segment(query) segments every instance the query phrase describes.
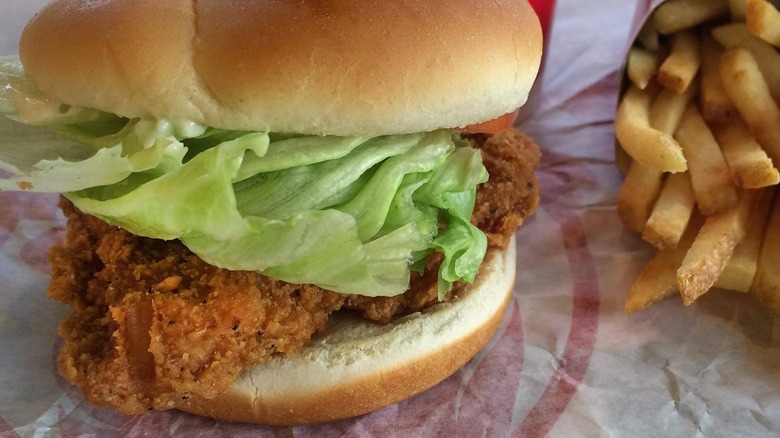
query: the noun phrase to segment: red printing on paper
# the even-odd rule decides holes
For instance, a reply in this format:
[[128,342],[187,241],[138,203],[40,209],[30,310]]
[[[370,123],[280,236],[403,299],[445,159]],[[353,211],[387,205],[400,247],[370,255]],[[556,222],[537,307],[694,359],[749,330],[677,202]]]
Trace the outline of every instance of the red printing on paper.
[[[584,167],[575,164],[559,168],[554,172],[543,172],[543,162],[539,170],[541,206],[554,220],[559,227],[572,278],[572,307],[571,324],[564,350],[560,358],[555,365],[555,371],[543,393],[515,432],[518,436],[541,437],[546,435],[562,415],[576,392],[588,369],[597,339],[601,297],[595,260],[587,245],[585,228],[582,219],[577,212],[559,202],[572,190],[571,181],[586,183],[594,180],[594,176]],[[546,150],[543,161],[558,162],[561,158]]]

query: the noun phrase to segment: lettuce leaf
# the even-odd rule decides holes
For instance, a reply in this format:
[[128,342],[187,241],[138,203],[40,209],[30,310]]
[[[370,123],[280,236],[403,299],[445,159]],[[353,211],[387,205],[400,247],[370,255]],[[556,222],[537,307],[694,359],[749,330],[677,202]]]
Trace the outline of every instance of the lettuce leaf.
[[0,117],[0,168],[12,175],[0,180],[0,189],[63,192],[79,209],[138,235],[161,239],[179,239],[206,262],[228,269],[256,271],[287,282],[316,284],[330,290],[373,296],[399,295],[408,288],[411,267],[433,251],[445,254],[439,274],[440,294],[450,289],[454,281],[473,281],[486,250],[486,236],[470,223],[477,185],[488,179],[479,153],[449,131],[374,137],[325,137],[226,130],[206,127],[183,121],[128,119],[98,111],[64,107],[47,98],[24,73],[18,63],[0,59],[0,110],[10,118]]
[[6,178],[0,178],[0,190],[23,190],[37,192],[66,192],[80,190],[89,187],[104,186],[119,183],[135,172],[143,172],[159,166],[165,161],[180,161],[186,151],[182,144],[162,138],[149,148],[141,150],[131,156],[126,156],[121,143],[97,149],[84,144],[71,141],[63,138],[50,129],[16,123],[4,117],[0,117],[0,168],[13,176]]

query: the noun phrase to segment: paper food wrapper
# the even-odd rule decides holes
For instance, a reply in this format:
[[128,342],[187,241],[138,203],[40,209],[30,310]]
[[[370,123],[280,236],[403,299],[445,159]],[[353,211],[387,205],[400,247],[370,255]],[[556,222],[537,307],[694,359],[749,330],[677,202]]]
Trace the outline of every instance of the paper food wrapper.
[[[656,2],[615,0],[559,0],[545,69],[541,109],[523,128],[541,144],[544,154],[539,172],[542,200],[540,208],[518,233],[518,275],[513,299],[497,332],[485,350],[449,379],[417,397],[358,418],[315,426],[284,428],[226,423],[169,410],[132,417],[92,406],[56,373],[57,324],[68,310],[44,298],[48,277],[47,247],[63,238],[64,219],[55,207],[57,196],[0,192],[0,437],[79,436],[397,436],[754,436],[780,434],[780,333],[775,320],[744,295],[714,290],[688,308],[677,299],[666,300],[637,315],[626,316],[622,310],[630,285],[653,251],[621,226],[614,203],[621,179],[613,164],[613,120],[622,66],[628,46]],[[44,0],[5,0],[0,20],[0,48],[11,54],[22,25]]]

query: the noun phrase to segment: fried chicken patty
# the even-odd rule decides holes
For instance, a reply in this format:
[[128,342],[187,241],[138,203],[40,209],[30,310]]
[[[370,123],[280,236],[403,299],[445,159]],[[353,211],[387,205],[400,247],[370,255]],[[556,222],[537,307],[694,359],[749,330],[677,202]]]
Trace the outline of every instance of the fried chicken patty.
[[[65,244],[51,248],[52,278],[48,291],[50,297],[73,308],[58,329],[64,343],[58,358],[60,374],[81,389],[88,401],[128,413],[139,413],[149,409],[167,409],[193,394],[210,399],[227,389],[244,368],[266,361],[274,354],[289,354],[304,345],[313,334],[323,330],[331,313],[343,308],[361,312],[365,318],[384,323],[437,303],[438,267],[442,256],[430,255],[423,275],[413,273],[409,291],[396,297],[347,296],[310,285],[293,285],[252,272],[223,270],[207,264],[179,242],[138,237],[77,210],[65,199],[60,204],[68,219]],[[489,246],[505,248],[512,234],[538,203],[537,183],[533,173],[540,157],[534,142],[513,129],[492,136],[474,135],[467,137],[481,152],[491,180],[479,187],[472,222],[487,233]],[[457,285],[446,299],[453,297],[463,285]]]

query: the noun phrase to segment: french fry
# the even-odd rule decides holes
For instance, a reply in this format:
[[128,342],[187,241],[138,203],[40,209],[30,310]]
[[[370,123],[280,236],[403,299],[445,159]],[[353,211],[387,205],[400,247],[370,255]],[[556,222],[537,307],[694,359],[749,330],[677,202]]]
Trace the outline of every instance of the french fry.
[[780,163],[780,109],[770,94],[768,86],[759,70],[758,64],[750,51],[740,48],[732,48],[725,51],[721,58],[720,72],[728,94],[740,114],[757,140],[774,162]]
[[747,7],[746,25],[748,30],[753,34],[775,46],[780,48],[780,13],[772,4],[765,0],[748,0]]
[[673,296],[677,290],[676,274],[678,268],[684,259],[698,231],[702,221],[698,214],[694,214],[684,235],[675,249],[669,249],[658,251],[634,282],[631,288],[624,310],[628,314],[644,310],[653,304],[666,298]]
[[745,22],[747,13],[747,0],[729,0],[729,8],[731,16],[732,21],[737,22]]
[[[775,101],[780,102],[780,53],[773,47],[761,39],[751,34],[747,29],[745,23],[733,23],[716,27],[711,31],[714,38],[723,46],[727,48],[740,47],[747,49],[753,54],[758,65]],[[732,85],[724,83],[724,86],[729,87]]]
[[713,123],[723,122],[729,120],[733,115],[736,110],[733,104],[727,94],[720,76],[719,67],[720,57],[723,50],[720,46],[714,39],[709,32],[705,31],[700,33],[702,54],[701,79],[700,100],[703,118],[708,122]]
[[665,134],[672,135],[677,129],[685,111],[694,97],[699,88],[693,84],[682,94],[677,94],[666,89],[662,89],[651,104],[649,118],[651,127]]
[[754,279],[749,291],[755,298],[775,315],[780,315],[780,269],[777,268],[780,264],[780,196],[776,195],[765,228],[763,240],[759,255],[758,264]]
[[[641,310],[678,292],[687,306],[714,287],[752,294],[774,314],[780,317],[780,188],[780,120],[780,0],[665,0],[641,29],[629,54],[626,74],[631,84],[621,100],[615,122],[617,165],[626,178],[618,196],[618,213],[628,229],[642,233],[643,239],[659,249],[633,284],[625,308],[626,314]],[[729,15],[732,23],[718,25]]]
[[707,218],[701,228],[685,258],[677,271],[677,284],[684,303],[687,306],[706,293],[715,283],[734,252],[734,248],[743,240],[747,232],[751,214],[758,209],[763,208],[762,204],[771,202],[772,189],[759,189],[757,190],[743,190],[740,195],[740,200],[736,207],[724,212]]
[[651,213],[654,204],[661,190],[663,176],[663,172],[646,167],[635,161],[631,165],[619,192],[617,199],[617,212],[627,229],[637,232],[642,232]]
[[685,92],[697,73],[701,64],[701,56],[699,40],[696,34],[691,30],[687,30],[675,33],[671,37],[671,50],[669,55],[660,66],[657,79],[660,84],[678,94]]
[[716,140],[701,116],[695,105],[690,105],[686,111],[675,135],[680,144],[687,159],[692,186],[699,209],[706,217],[732,208],[737,202],[737,192],[735,188],[727,165]]
[[[653,205],[650,215],[645,222],[642,238],[660,249],[676,247],[689,221],[695,202],[688,172],[670,174],[666,179],[659,193],[655,192],[657,199]],[[650,126],[666,134],[672,135],[677,129],[688,105],[690,104],[698,87],[691,86],[681,96],[663,88],[651,105],[650,114]]]
[[648,220],[642,234],[644,240],[662,250],[667,249],[675,249],[688,226],[689,221],[694,210],[695,200],[691,184],[690,177],[687,172],[668,175],[666,179]]
[[736,246],[733,254],[713,286],[740,292],[748,292],[755,276],[757,269],[759,252],[764,234],[764,230],[775,189],[771,187],[765,201],[761,202],[755,210],[750,213],[749,224],[747,233],[741,243]]
[[683,172],[688,169],[680,146],[673,137],[650,127],[650,104],[653,98],[653,94],[650,89],[642,90],[633,86],[626,91],[615,116],[615,135],[623,148],[633,159],[646,167],[660,171],[671,172]]
[[650,51],[637,47],[632,47],[629,52],[627,71],[628,76],[634,85],[643,90],[654,80],[660,66],[662,59],[660,53]]
[[659,33],[664,34],[669,34],[683,30],[716,18],[728,16],[729,10],[729,6],[727,0],[669,0],[660,5],[655,11],[653,15],[654,24]]
[[735,183],[737,187],[751,189],[777,185],[780,181],[780,175],[770,159],[753,137],[744,121],[736,114],[733,119],[715,126],[714,128],[716,137],[730,170]]
[[707,218],[685,257],[677,272],[678,287],[684,304],[688,306],[712,287],[732,255],[735,247],[741,242],[746,234],[750,216],[752,212],[759,208],[761,204],[771,202],[771,190],[767,189],[742,191],[738,204],[732,209]]
[[637,41],[639,41],[643,48],[649,51],[654,52],[659,51],[661,47],[658,32],[653,24],[652,20],[647,20],[641,29],[637,37]]
[[616,166],[620,172],[625,178],[629,170],[632,160],[631,158],[620,145],[616,140],[615,143],[615,160]]

